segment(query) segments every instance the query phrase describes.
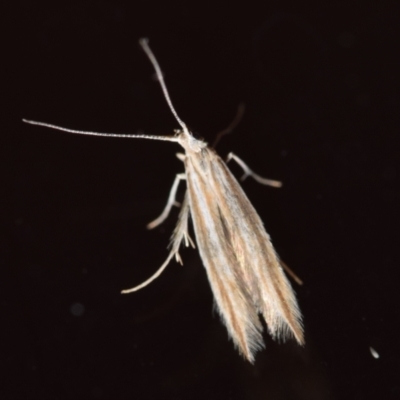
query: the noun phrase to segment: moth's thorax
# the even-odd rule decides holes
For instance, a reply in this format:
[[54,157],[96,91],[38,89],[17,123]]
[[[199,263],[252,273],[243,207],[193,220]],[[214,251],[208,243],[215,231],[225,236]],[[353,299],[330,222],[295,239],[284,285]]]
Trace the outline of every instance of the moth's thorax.
[[176,136],[177,134],[179,144],[184,148],[186,152],[190,153],[191,152],[197,153],[199,152],[206,147],[207,147],[207,143],[201,140],[196,139],[191,133],[188,129],[186,129],[182,130],[176,131]]

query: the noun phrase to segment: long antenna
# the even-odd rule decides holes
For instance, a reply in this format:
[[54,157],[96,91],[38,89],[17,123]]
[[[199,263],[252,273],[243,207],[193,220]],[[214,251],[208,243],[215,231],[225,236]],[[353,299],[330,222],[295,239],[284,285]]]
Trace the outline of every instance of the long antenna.
[[[66,132],[80,135],[99,136],[105,137],[126,138],[131,138],[146,139],[179,142],[178,136],[158,136],[142,134],[128,134],[106,133],[95,132],[89,131],[75,130],[43,122],[23,119],[23,122],[33,125],[35,125]],[[170,109],[177,121],[181,126],[185,134],[190,135],[190,133],[186,125],[179,117],[173,105],[168,92],[159,63],[155,57],[148,44],[148,38],[143,38],[138,41],[148,57],[154,68],[165,98]]]
[[161,86],[163,93],[172,113],[186,134],[190,134],[186,125],[179,117],[173,105],[168,92],[163,76],[162,72],[156,58],[153,53],[148,44],[149,40],[146,38],[140,38],[139,42],[152,64],[155,70],[156,74]]
[[141,134],[127,134],[107,133],[103,133],[88,131],[75,130],[47,123],[30,120],[22,119],[23,122],[33,125],[35,125],[66,132],[76,134],[82,135],[97,136],[107,137],[124,138],[131,138],[146,139],[168,141],[175,142],[179,142],[178,137],[172,136],[161,136]]

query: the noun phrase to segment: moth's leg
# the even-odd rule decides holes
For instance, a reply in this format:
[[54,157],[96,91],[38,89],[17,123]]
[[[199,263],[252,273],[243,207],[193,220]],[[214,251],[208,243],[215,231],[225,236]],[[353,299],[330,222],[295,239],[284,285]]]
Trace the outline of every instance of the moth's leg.
[[[190,237],[188,233],[188,229],[189,207],[188,192],[186,192],[178,219],[178,223],[174,231],[171,242],[172,244],[170,252],[167,258],[160,268],[149,278],[141,284],[130,289],[123,290],[122,293],[124,294],[133,292],[141,289],[148,285],[153,281],[158,278],[168,265],[171,260],[174,256],[179,263],[183,265],[182,260],[179,254],[179,248],[183,239],[188,247],[189,243],[194,247],[195,247],[193,242]],[[179,174],[174,181],[179,182]]]
[[181,161],[184,162],[184,161],[186,157],[187,156],[183,153],[176,153],[176,157]]
[[290,277],[299,285],[303,285],[303,282],[295,273],[288,265],[281,260],[279,260],[280,263],[283,268]]
[[137,291],[147,286],[159,276],[161,275],[161,274],[168,265],[174,254],[173,252],[170,252],[169,256],[159,269],[148,279],[139,285],[129,289],[122,290],[121,292],[122,294],[126,294]]
[[245,164],[243,160],[242,160],[237,156],[231,152],[231,153],[228,154],[227,161],[228,162],[232,159],[243,169],[244,173],[242,177],[241,178],[242,182],[244,180],[249,176],[250,176],[254,179],[261,184],[266,185],[267,185],[278,188],[282,186],[282,183],[279,181],[267,179],[260,176],[255,173]]
[[180,204],[176,202],[176,195],[179,184],[180,181],[186,179],[186,175],[183,173],[179,174],[177,174],[174,181],[171,189],[170,192],[167,203],[163,211],[160,216],[148,224],[147,227],[148,229],[152,229],[154,228],[163,222],[168,216],[173,206],[179,206]]

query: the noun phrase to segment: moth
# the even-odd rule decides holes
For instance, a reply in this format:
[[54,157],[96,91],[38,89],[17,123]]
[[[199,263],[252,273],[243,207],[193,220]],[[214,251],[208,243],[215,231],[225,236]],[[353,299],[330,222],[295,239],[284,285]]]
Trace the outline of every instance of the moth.
[[[283,271],[283,267],[291,274],[287,266],[280,261],[260,218],[241,187],[224,162],[206,142],[195,138],[184,122],[180,119],[171,102],[160,67],[145,38],[138,41],[153,65],[163,93],[171,111],[181,128],[175,131],[175,136],[161,136],[102,133],[73,130],[50,124],[28,120],[24,122],[72,133],[97,136],[151,139],[175,142],[182,146],[185,152],[176,154],[184,164],[185,172],[176,175],[165,208],[160,216],[148,225],[150,229],[159,225],[167,218],[173,206],[178,204],[175,199],[179,183],[185,179],[187,188],[180,210],[177,225],[172,235],[169,255],[157,272],[147,280],[138,286],[122,291],[122,293],[134,292],[146,286],[161,274],[174,256],[179,263],[183,263],[178,251],[183,241],[186,246],[195,245],[188,232],[189,217],[192,221],[198,249],[206,271],[215,299],[216,306],[234,344],[240,352],[250,363],[254,362],[256,352],[264,347],[262,332],[263,328],[259,316],[264,319],[269,333],[274,339],[286,339],[292,335],[300,345],[304,344],[302,318],[293,289]],[[244,171],[244,177],[251,176],[260,183],[276,187],[281,186],[280,182],[263,178],[256,174],[239,158],[232,153],[227,157],[236,161]]]

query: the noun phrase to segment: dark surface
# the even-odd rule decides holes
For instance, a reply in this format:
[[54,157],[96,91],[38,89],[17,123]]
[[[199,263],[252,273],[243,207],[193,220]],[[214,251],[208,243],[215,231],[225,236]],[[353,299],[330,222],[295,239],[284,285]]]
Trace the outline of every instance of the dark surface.
[[[3,15],[7,43],[3,50],[3,91],[7,104],[2,113],[2,171],[1,220],[5,233],[0,240],[2,337],[1,344],[1,399],[396,399],[400,397],[398,248],[399,122],[398,6],[393,2],[288,3],[279,1],[234,3],[62,1],[53,2],[17,1]],[[217,146],[221,156],[233,150],[261,175],[284,181],[283,189],[266,188],[248,180],[242,185],[262,218],[281,257],[305,280],[305,286],[295,288],[305,320],[306,346],[300,349],[293,341],[280,346],[265,335],[267,347],[252,366],[237,354],[212,306],[212,294],[197,251],[183,250],[184,267],[173,262],[159,279],[141,292],[123,296],[119,290],[139,284],[159,267],[167,255],[166,247],[176,220],[176,209],[162,227],[147,232],[145,225],[162,211],[175,174],[183,170],[174,153],[181,150],[173,143],[80,137],[22,124],[22,117],[85,130],[158,134],[170,134],[177,126],[154,79],[152,67],[136,41],[146,35],[162,66],[175,107],[182,119],[209,143],[232,120],[239,102],[246,102],[246,114],[236,131]],[[379,360],[371,357],[370,346],[380,354]],[[232,163],[232,171],[239,177],[241,170]]]

